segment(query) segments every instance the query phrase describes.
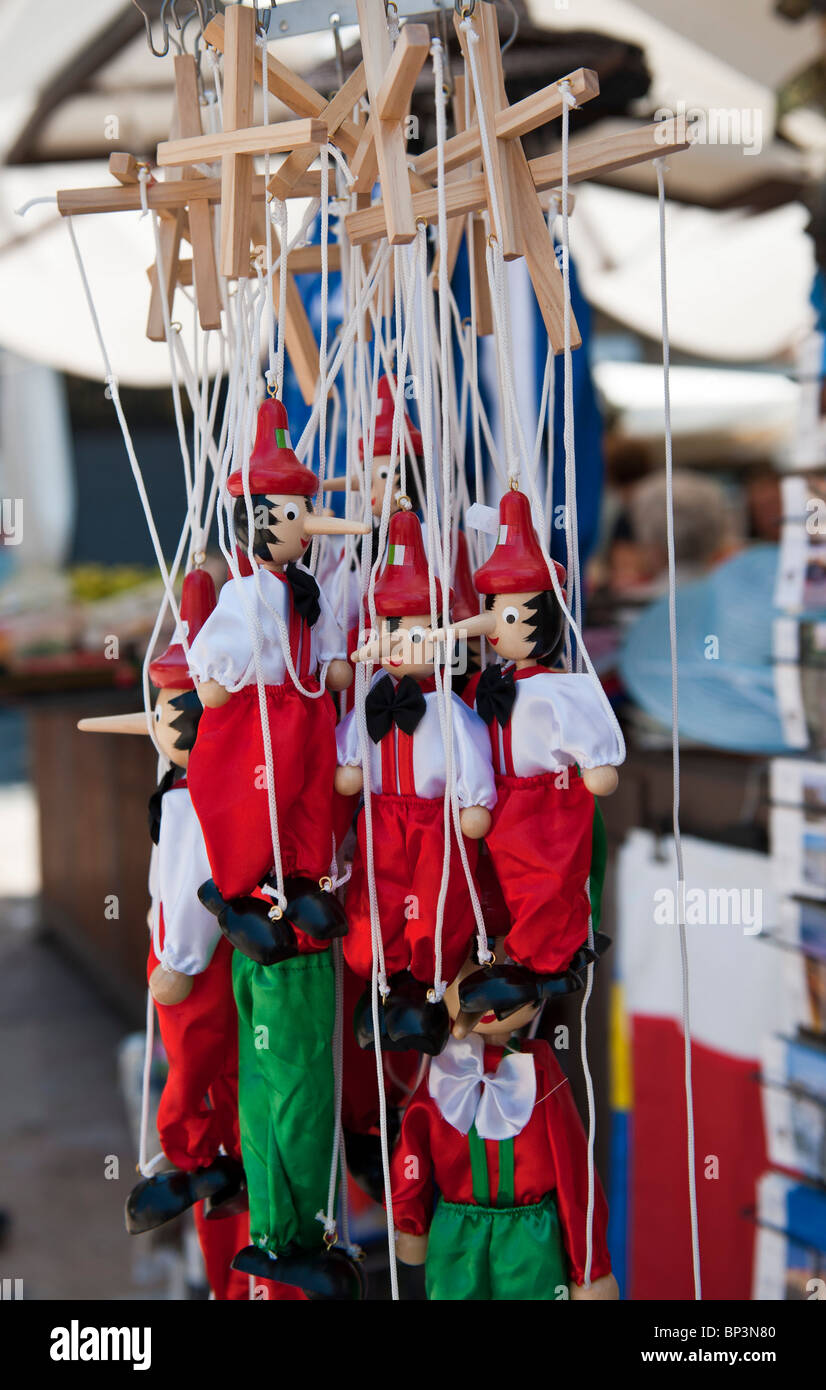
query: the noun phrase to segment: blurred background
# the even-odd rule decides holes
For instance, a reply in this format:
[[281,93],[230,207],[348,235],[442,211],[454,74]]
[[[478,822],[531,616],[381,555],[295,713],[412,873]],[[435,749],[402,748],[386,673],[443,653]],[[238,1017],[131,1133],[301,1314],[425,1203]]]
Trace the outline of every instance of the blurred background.
[[[691,122],[691,151],[671,158],[667,176],[683,819],[689,911],[701,1244],[706,1298],[807,1298],[826,1269],[826,103],[826,0],[514,0],[498,7],[510,101],[579,66],[597,70],[602,93],[572,118],[572,145],[670,116]],[[145,808],[157,771],[149,741],[79,735],[79,716],[139,708],[140,663],[163,595],[67,235],[54,204],[19,207],[63,188],[106,184],[113,150],[148,158],[169,132],[173,98],[171,60],[152,56],[140,11],[130,3],[0,0],[0,1265],[26,1298],[174,1298],[207,1296],[190,1227],[130,1243],[121,1210],[134,1176],[144,1030],[148,843]],[[588,647],[625,730],[629,754],[617,794],[604,804],[610,849],[603,927],[616,943],[598,972],[587,1032],[597,1098],[597,1161],[612,1207],[611,1251],[624,1297],[691,1298],[678,940],[666,893],[674,887],[659,250],[655,171],[643,164],[577,188],[571,228],[575,307],[584,342],[574,364],[579,513]],[[165,346],[144,336],[154,244],[149,220],[130,213],[80,218],[78,234],[166,555],[174,553],[185,505]],[[292,0],[273,50],[326,94],[359,60],[353,28],[290,34]],[[521,412],[532,432],[541,394],[546,347],[522,262],[510,266]],[[369,1248],[376,1297],[382,1292],[382,1215],[354,1192],[356,1233]],[[434,144],[432,77],[426,69],[416,90],[414,151]],[[572,1032],[565,1065],[582,1102],[577,1006],[557,1016]],[[561,376],[556,376],[553,499],[561,501]],[[480,339],[480,369],[496,431],[492,345]],[[310,321],[319,326],[319,278],[300,279]],[[308,416],[294,381],[287,394],[294,439]],[[555,148],[557,127],[532,134],[530,154]],[[161,4],[146,2],[156,46],[162,48]],[[189,40],[170,22],[171,52]],[[164,1060],[157,1052],[152,1082],[162,1085]]]

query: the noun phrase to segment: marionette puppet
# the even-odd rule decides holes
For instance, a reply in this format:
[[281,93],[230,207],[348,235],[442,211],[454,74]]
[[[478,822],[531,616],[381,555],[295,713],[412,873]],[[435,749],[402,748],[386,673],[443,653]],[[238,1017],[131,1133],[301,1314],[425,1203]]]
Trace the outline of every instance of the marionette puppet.
[[[606,1244],[607,1206],[599,1178],[595,1178],[590,1285],[585,1287],[587,1253],[588,1165],[587,1142],[568,1082],[547,1042],[515,1036],[535,1018],[538,1004],[525,1005],[503,1023],[491,1012],[470,1018],[461,1011],[460,983],[477,970],[477,960],[471,956],[445,995],[454,1030],[443,1051],[429,1062],[428,1071],[406,1109],[390,1165],[397,1257],[406,1264],[425,1264],[426,1292],[430,1300],[615,1300],[619,1297]],[[490,942],[499,958],[505,949],[502,938]]]
[[[309,571],[297,563],[315,535],[366,533],[368,525],[313,514],[312,500],[318,480],[297,458],[290,443],[286,410],[280,401],[268,398],[260,406],[248,477],[252,506],[254,572],[223,585],[216,608],[190,647],[190,663],[205,710],[189,767],[190,791],[204,834],[211,871],[199,894],[232,944],[260,964],[274,964],[343,934],[347,927],[329,877],[333,849],[332,782],[335,769],[335,710],[328,692],[319,696],[319,667],[326,664],[326,686],[335,691],[353,682],[343,633],[324,594]],[[269,902],[259,888],[272,885],[273,853],[264,743],[251,629],[256,635],[264,681],[276,782],[277,819],[287,907]],[[230,475],[226,488],[235,501],[234,526],[238,547],[247,549],[251,533],[241,469]],[[274,613],[285,622],[293,665],[304,691],[298,689],[289,673]]]
[[[511,920],[505,944],[509,961],[489,964],[468,976],[461,985],[462,1008],[473,1014],[493,1009],[499,1019],[524,1005],[580,988],[593,953],[587,946],[595,796],[610,794],[617,785],[616,765],[625,757],[620,738],[590,675],[550,670],[562,652],[565,623],[533,525],[527,495],[513,489],[500,499],[498,540],[490,557],[474,574],[475,587],[485,598],[485,612],[453,628],[454,634],[484,635],[505,665],[491,665],[482,673],[476,689],[475,709],[487,726],[496,778],[497,799],[485,844]],[[596,937],[597,955],[608,940]],[[557,564],[560,584],[565,571]]]
[[[416,479],[408,463],[405,476],[405,493],[401,493],[401,470],[400,453],[405,447],[405,432],[409,437],[411,446],[418,463],[423,467],[423,447],[421,434],[405,412],[395,463],[392,457],[395,382],[384,374],[378,381],[378,403],[374,434],[370,486],[372,526],[371,547],[371,567],[377,559],[381,520],[387,489],[391,489],[388,515],[392,516],[404,506],[415,511],[419,509]],[[361,628],[369,622],[366,600],[362,600],[360,589],[360,567],[357,561],[350,559],[346,547],[336,556],[329,554],[329,592],[331,603],[347,635],[347,649],[349,654],[358,647]],[[344,490],[346,479],[338,478],[325,485],[332,491]],[[343,713],[352,707],[352,690],[348,690],[342,698]],[[359,456],[364,460],[365,442],[363,436],[359,441]]]
[[[238,1123],[238,1024],[232,988],[231,951],[213,916],[199,901],[198,888],[210,871],[202,834],[190,797],[186,770],[202,710],[180,641],[175,641],[150,664],[149,677],[159,691],[152,715],[157,742],[171,766],[150,801],[150,834],[155,845],[150,882],[153,897],[152,930],[148,962],[148,983],[155,1002],[169,1071],[159,1105],[157,1122],[162,1151],[175,1168],[141,1180],[128,1196],[125,1211],[127,1231],[137,1234],[157,1228],[204,1199],[208,1215],[231,1215],[246,1205]],[[180,610],[190,640],[194,639],[217,603],[212,579],[205,570],[195,569],[185,575]],[[148,734],[146,714],[142,713],[79,721],[82,730]]]
[[[381,632],[358,653],[359,661],[379,660],[385,674],[377,673],[366,698],[375,886],[389,991],[381,1011],[381,1048],[437,1053],[447,1040],[449,1021],[444,1001],[434,999],[436,922],[445,850],[444,803],[447,769],[433,669],[422,640],[429,623],[430,592],[421,525],[412,511],[399,511],[390,519],[388,556],[373,593]],[[471,870],[476,858],[476,842],[489,829],[495,794],[488,735],[481,721],[453,694],[449,706],[460,822]],[[345,905],[349,925],[343,951],[349,967],[365,981],[372,977],[372,942],[364,807],[357,821],[357,847]],[[451,824],[451,854],[442,930],[443,974],[448,981],[459,970],[474,923],[472,904],[455,834]],[[351,712],[338,727],[336,790],[345,797],[361,791],[365,782],[356,714]],[[357,1031],[362,1047],[375,1045],[369,989],[357,1011]]]

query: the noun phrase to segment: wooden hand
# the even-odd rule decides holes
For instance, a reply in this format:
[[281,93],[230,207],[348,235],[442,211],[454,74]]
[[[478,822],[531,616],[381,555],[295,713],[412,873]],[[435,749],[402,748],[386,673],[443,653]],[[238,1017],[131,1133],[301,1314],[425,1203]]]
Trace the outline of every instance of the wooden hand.
[[326,677],[326,688],[336,691],[348,689],[352,684],[354,677],[354,671],[349,661],[342,659],[334,659],[328,665]]
[[472,806],[461,809],[459,818],[462,832],[466,838],[475,840],[483,838],[490,828],[491,822],[490,812],[482,806]]
[[357,794],[363,789],[363,773],[360,767],[350,765],[348,766],[339,766],[336,770],[334,781],[335,790],[342,796],[349,796]]
[[403,1263],[409,1265],[420,1265],[424,1263],[426,1257],[428,1244],[428,1234],[418,1235],[398,1231],[396,1235],[396,1253],[399,1260]]
[[605,765],[583,771],[583,780],[587,789],[595,796],[605,796],[610,795],[615,791],[618,784],[618,776],[615,766]]
[[231,697],[231,692],[227,690],[216,681],[210,680],[197,684],[197,692],[202,705],[206,708],[219,708],[228,702]]
[[149,987],[154,1000],[159,1004],[172,1005],[182,1002],[191,992],[193,985],[193,977],[184,974],[173,970],[168,970],[159,964],[154,969],[149,980]]

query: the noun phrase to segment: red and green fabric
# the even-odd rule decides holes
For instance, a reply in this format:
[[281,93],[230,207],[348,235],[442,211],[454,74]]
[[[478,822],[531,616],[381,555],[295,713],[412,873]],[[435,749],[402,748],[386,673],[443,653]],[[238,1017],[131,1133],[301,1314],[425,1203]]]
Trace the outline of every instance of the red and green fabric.
[[299,956],[271,967],[260,966],[236,951],[233,962],[233,983],[239,1018],[239,1112],[242,1154],[249,1195],[251,1240],[274,1254],[291,1245],[311,1250],[322,1246],[323,1227],[315,1215],[326,1206],[334,1133],[334,1087],[332,1049],[335,1018],[334,966],[330,950]]
[[491,1205],[486,1145],[473,1126],[468,1137],[474,1203],[451,1203],[440,1198],[430,1229],[425,1269],[427,1298],[434,1301],[502,1301],[509,1300],[550,1301],[568,1297],[569,1274],[555,1197],[552,1193],[533,1205],[515,1205],[513,1139],[498,1142],[498,1186],[495,1205]]

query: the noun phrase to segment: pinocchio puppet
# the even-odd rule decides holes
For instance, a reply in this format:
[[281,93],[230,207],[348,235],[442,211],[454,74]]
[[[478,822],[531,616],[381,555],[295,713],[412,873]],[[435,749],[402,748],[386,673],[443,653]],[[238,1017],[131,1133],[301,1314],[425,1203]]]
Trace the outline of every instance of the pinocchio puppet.
[[[590,911],[588,883],[592,860],[594,796],[612,793],[618,783],[615,768],[625,757],[621,737],[601,692],[588,674],[553,671],[564,644],[564,619],[532,521],[528,497],[514,489],[500,499],[498,540],[488,560],[475,572],[474,583],[485,602],[485,612],[455,627],[469,636],[483,633],[503,664],[488,666],[478,682],[474,707],[487,727],[496,780],[497,798],[485,843],[512,922],[504,944],[507,958],[474,971],[461,983],[462,1008],[473,1014],[493,1009],[500,1018],[526,1004],[581,987],[584,971],[593,956],[586,944]],[[565,572],[557,565],[560,584]]]
[[[188,772],[192,797],[204,834],[212,874],[200,890],[203,903],[214,913],[231,943],[261,964],[273,964],[344,933],[345,922],[328,878],[333,852],[331,789],[335,766],[335,711],[329,694],[319,684],[319,667],[326,667],[326,686],[333,690],[345,688],[354,679],[343,634],[327,600],[310,572],[298,563],[314,535],[366,532],[366,525],[312,514],[317,477],[299,461],[291,446],[285,408],[279,400],[267,399],[260,406],[248,477],[252,516],[248,515],[243,469],[230,474],[226,488],[235,501],[234,522],[237,544],[245,550],[252,538],[254,572],[224,584],[215,610],[190,647],[191,666],[205,710]],[[278,829],[287,903],[273,906],[259,890],[272,885],[273,839],[266,776],[266,757],[254,651],[256,644],[269,722],[275,775]],[[290,657],[301,688],[291,678],[277,616],[285,624]]]
[[[425,1264],[427,1297],[432,1300],[497,1301],[611,1300],[619,1297],[606,1244],[607,1206],[599,1180],[595,1174],[590,1276],[587,1280],[588,1216],[588,1169],[586,1137],[566,1079],[548,1043],[515,1036],[534,1019],[538,1005],[525,1005],[502,1024],[492,1012],[470,1018],[461,1012],[459,993],[462,980],[477,969],[471,957],[445,995],[454,1030],[442,1053],[430,1061],[428,1071],[407,1107],[391,1163],[391,1183],[398,1258],[408,1264]],[[502,939],[491,943],[498,954],[503,948]]]
[[[382,1010],[382,1047],[392,1051],[413,1048],[433,1055],[446,1041],[449,1024],[443,1000],[433,998],[437,914],[445,852],[444,795],[448,772],[432,663],[423,645],[430,613],[430,589],[420,521],[411,511],[399,511],[390,519],[388,558],[374,589],[380,632],[359,654],[360,661],[379,660],[384,672],[373,679],[366,703],[375,887],[389,991]],[[488,736],[482,722],[453,694],[448,705],[461,828],[472,869],[477,841],[488,829],[495,797]],[[360,810],[357,827],[358,844],[346,901],[348,931],[343,948],[350,968],[364,980],[372,975],[372,942],[365,811]],[[474,925],[472,902],[452,824],[450,864],[443,914],[443,975],[449,981],[459,969]],[[364,783],[362,750],[354,712],[339,724],[337,790],[344,796],[360,791]],[[371,1012],[366,996],[357,1015],[361,1045],[373,1045]]]
[[[141,1180],[126,1201],[126,1225],[131,1235],[155,1229],[204,1199],[210,1212],[223,1215],[245,1207],[238,1120],[238,1024],[232,988],[231,951],[214,918],[200,903],[197,890],[210,870],[200,826],[190,799],[186,770],[202,710],[179,639],[149,664],[150,679],[159,691],[152,716],[157,743],[171,765],[150,802],[150,833],[155,844],[150,881],[153,902],[148,974],[169,1069],[159,1105],[157,1122],[162,1151],[174,1168]],[[217,603],[212,579],[205,570],[194,569],[184,577],[180,613],[190,641],[195,638]],[[85,731],[149,734],[146,715],[141,713],[80,721]],[[208,1266],[211,1262],[207,1226],[198,1224]]]

